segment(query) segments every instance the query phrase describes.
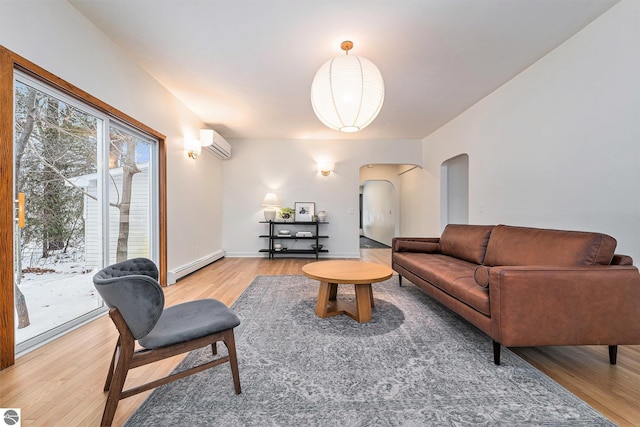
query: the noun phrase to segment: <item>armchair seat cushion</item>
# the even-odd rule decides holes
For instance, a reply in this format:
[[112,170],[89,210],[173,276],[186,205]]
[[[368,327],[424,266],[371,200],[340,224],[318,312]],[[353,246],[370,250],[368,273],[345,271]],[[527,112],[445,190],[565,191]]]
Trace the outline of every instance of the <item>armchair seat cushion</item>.
[[141,346],[148,349],[154,349],[192,340],[236,327],[240,324],[240,320],[223,302],[212,299],[201,299],[165,308],[157,323],[148,335],[138,340]]

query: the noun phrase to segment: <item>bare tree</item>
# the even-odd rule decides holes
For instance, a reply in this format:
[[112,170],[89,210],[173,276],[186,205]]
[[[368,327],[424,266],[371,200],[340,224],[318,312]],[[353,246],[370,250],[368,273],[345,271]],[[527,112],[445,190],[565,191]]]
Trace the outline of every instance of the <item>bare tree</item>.
[[[26,146],[34,127],[36,110],[36,91],[30,88],[25,105],[26,112],[26,116],[22,132],[15,142],[16,157],[15,164],[15,176],[19,176],[22,158]],[[14,297],[16,310],[18,317],[18,329],[24,328],[30,325],[30,321],[28,309],[24,295],[19,288],[16,281],[14,281]]]
[[117,207],[119,210],[119,230],[116,251],[116,261],[119,262],[128,259],[128,242],[130,223],[130,213],[132,196],[133,180],[134,175],[140,172],[136,162],[136,139],[131,135],[115,129],[110,132],[111,146],[110,155],[114,160],[114,164],[122,167],[122,190]]

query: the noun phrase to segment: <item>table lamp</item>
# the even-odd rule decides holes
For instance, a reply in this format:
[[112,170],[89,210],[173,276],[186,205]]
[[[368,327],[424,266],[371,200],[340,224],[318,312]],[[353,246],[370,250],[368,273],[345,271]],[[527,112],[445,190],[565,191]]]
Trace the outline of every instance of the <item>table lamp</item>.
[[275,208],[279,206],[279,201],[275,193],[267,193],[263,201],[263,206],[265,206],[264,213],[265,221],[275,221],[277,209]]

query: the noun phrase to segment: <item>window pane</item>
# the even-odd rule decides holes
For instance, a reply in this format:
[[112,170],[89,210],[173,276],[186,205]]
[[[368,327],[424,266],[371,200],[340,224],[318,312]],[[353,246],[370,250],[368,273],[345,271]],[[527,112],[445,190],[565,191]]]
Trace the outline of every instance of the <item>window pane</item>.
[[117,262],[136,257],[144,257],[151,258],[151,200],[150,170],[151,144],[133,133],[119,127],[111,126],[109,133],[110,140],[109,159],[109,236],[109,263]]
[[88,183],[96,175],[98,142],[103,124],[102,120],[73,106],[61,99],[34,86],[15,80],[15,192],[24,196],[24,224],[16,223],[15,234],[16,341],[19,349],[21,343],[42,335],[47,338],[50,331],[103,306],[93,286],[91,270],[98,265],[87,262],[86,252],[85,211]]

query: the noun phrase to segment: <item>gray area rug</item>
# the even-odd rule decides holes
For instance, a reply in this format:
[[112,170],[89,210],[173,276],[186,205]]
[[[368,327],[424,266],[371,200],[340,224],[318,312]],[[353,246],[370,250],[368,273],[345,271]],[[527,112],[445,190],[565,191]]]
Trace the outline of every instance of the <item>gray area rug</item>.
[[[398,288],[397,277],[373,285],[375,304],[372,322],[360,324],[345,316],[322,319],[314,315],[318,283],[303,276],[258,276],[232,307],[242,321],[236,332],[242,393],[235,396],[229,365],[225,364],[156,389],[127,422],[128,426],[207,425],[232,426],[436,426],[487,425],[604,426],[613,424],[584,402],[504,347],[502,351],[502,365],[494,366],[491,340],[461,318],[434,301],[412,284]],[[209,350],[191,352],[177,370],[211,355]],[[353,298],[353,285],[339,285],[338,298]],[[219,343],[219,353],[226,354],[226,348]]]

